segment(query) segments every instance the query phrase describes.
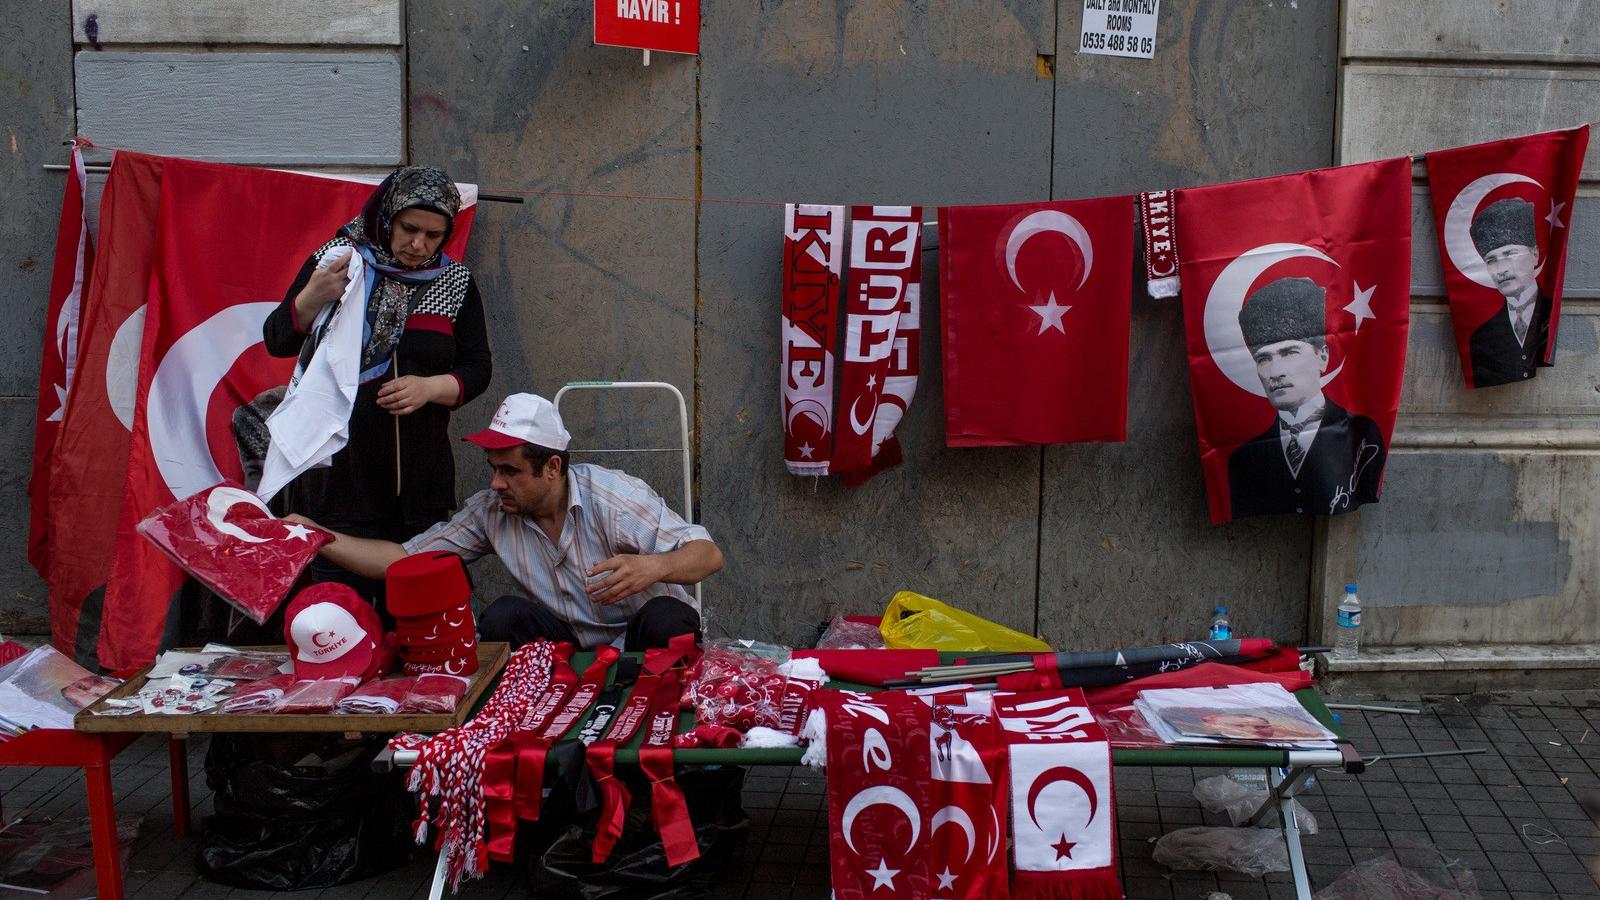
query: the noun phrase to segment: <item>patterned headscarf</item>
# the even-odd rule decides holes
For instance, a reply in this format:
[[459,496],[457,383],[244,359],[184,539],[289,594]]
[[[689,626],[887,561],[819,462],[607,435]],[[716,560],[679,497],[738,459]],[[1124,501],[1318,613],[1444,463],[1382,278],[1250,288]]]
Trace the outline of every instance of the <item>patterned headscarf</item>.
[[[391,252],[393,219],[406,209],[423,209],[443,215],[447,219],[446,232],[441,247],[450,237],[455,217],[461,206],[461,197],[453,181],[440,169],[430,166],[407,166],[396,170],[382,182],[367,201],[360,216],[340,230],[355,243],[370,250],[378,262],[385,266],[402,268]],[[418,269],[434,268],[440,261],[437,255]]]
[[[467,268],[444,255],[441,248],[448,242],[462,200],[459,191],[446,173],[432,166],[408,166],[395,170],[378,186],[366,202],[360,215],[340,228],[335,238],[318,250],[319,258],[334,246],[351,245],[369,262],[366,316],[359,379],[363,384],[385,375],[408,318],[420,305],[452,317],[463,303],[467,285]],[[420,267],[406,268],[395,258],[390,249],[393,219],[406,209],[423,209],[444,215],[448,223],[438,253]],[[300,364],[304,368],[321,339],[321,319],[302,349]]]

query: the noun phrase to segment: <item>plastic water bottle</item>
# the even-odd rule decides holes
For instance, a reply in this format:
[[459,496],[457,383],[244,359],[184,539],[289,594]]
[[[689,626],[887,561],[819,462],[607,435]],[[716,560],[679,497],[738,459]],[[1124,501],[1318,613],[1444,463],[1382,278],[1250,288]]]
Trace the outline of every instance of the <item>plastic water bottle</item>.
[[1228,609],[1224,606],[1219,606],[1214,609],[1214,614],[1211,620],[1208,640],[1227,640],[1232,638],[1232,631],[1228,615]]
[[1358,652],[1361,634],[1361,609],[1356,583],[1348,583],[1345,587],[1345,595],[1338,608],[1336,634],[1334,653],[1335,658],[1344,659],[1354,658]]

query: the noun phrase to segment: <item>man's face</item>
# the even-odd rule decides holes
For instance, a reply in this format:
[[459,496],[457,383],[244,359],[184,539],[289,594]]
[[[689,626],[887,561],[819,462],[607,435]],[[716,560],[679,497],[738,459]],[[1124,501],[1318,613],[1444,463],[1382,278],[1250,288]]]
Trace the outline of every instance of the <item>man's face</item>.
[[562,475],[556,473],[560,463],[553,458],[537,471],[525,457],[520,446],[506,449],[487,450],[487,458],[492,470],[490,489],[496,492],[504,512],[514,515],[531,515],[552,492],[559,490]]
[[1515,298],[1535,283],[1535,271],[1537,264],[1537,253],[1534,248],[1518,244],[1508,244],[1493,250],[1483,257],[1488,272],[1498,290],[1508,298]]
[[442,214],[427,210],[413,208],[402,211],[393,218],[390,225],[391,239],[390,252],[404,266],[415,268],[427,263],[437,252],[444,238],[449,222]]
[[1328,363],[1327,347],[1318,348],[1305,341],[1291,340],[1265,345],[1255,350],[1253,355],[1259,377],[1268,399],[1275,408],[1292,413],[1297,410],[1320,390],[1320,377]]

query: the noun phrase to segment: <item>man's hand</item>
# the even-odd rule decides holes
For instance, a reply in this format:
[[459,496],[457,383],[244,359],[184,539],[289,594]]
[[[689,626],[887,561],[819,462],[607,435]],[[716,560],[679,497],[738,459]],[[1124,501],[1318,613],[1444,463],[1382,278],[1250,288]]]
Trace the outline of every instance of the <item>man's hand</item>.
[[664,579],[669,572],[661,555],[628,555],[615,556],[597,564],[587,574],[591,578],[608,572],[606,578],[589,584],[587,591],[592,601],[602,605],[610,605],[642,591],[647,587]]
[[459,387],[456,379],[448,375],[423,377],[406,375],[394,378],[379,389],[377,400],[379,406],[395,415],[409,415],[429,403],[438,403],[442,405],[453,405],[459,394]]

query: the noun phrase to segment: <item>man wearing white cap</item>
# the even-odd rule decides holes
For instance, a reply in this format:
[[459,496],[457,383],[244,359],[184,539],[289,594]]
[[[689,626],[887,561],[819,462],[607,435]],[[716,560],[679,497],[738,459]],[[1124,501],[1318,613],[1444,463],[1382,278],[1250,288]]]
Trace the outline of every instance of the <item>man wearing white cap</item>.
[[520,644],[542,638],[570,641],[584,648],[621,641],[629,651],[664,646],[673,636],[699,631],[700,615],[694,598],[685,588],[722,569],[723,556],[704,527],[686,522],[643,482],[624,473],[594,465],[568,466],[570,437],[552,403],[536,395],[521,392],[505,399],[488,428],[463,438],[485,449],[493,472],[488,489],[469,497],[458,514],[402,544],[339,534],[320,551],[327,559],[359,575],[380,579],[390,564],[411,553],[452,550],[468,562],[496,553],[528,596],[505,596],[491,604],[478,618],[482,639]]

